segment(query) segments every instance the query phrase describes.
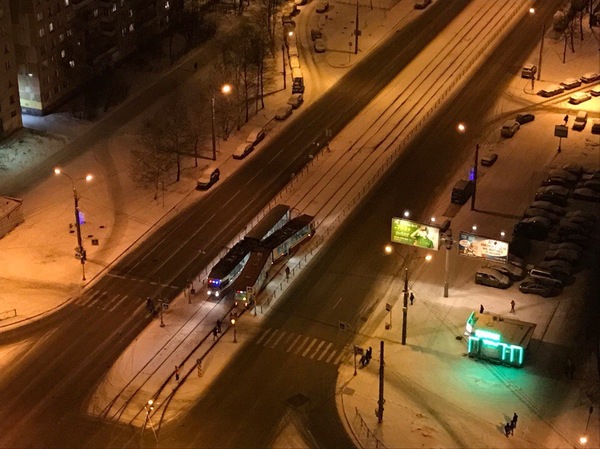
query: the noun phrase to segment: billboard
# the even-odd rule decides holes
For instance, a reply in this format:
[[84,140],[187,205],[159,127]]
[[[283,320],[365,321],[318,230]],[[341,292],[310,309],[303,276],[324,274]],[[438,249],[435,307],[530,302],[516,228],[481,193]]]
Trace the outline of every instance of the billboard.
[[393,217],[392,219],[391,236],[391,241],[395,243],[400,243],[427,249],[438,250],[439,246],[439,236],[440,230],[436,227],[426,225],[406,219]]
[[508,258],[508,248],[509,246],[507,242],[492,239],[461,231],[459,234],[458,249],[460,255],[487,259],[490,260],[506,262]]

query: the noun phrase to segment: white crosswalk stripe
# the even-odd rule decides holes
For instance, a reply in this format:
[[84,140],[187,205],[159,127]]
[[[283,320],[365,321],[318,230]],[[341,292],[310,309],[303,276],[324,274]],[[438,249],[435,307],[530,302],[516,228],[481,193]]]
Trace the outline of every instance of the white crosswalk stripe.
[[289,346],[286,351],[286,353],[289,353],[295,345],[297,342],[301,337],[301,335],[298,335],[294,340]]
[[95,291],[88,295],[87,294],[80,297],[75,303],[75,304],[80,305],[84,305],[89,302],[93,302],[94,298],[99,294],[102,292],[98,290]]
[[306,356],[312,347],[316,344],[317,340],[315,337],[310,344],[305,350],[302,354],[302,357],[306,357]]
[[314,351],[309,357],[311,359],[313,359],[325,343],[325,341],[321,341],[317,347]]
[[295,334],[281,329],[276,329],[270,328],[262,331],[259,337],[256,341],[257,345],[273,349],[279,348],[287,353],[292,353],[301,357],[325,363],[339,364],[345,353],[337,349],[332,342],[309,336]]
[[101,308],[102,310],[106,310],[115,302],[119,303],[118,302],[118,298],[122,297],[121,296],[120,294],[116,294],[111,300],[105,302],[103,306]]
[[268,346],[270,342],[277,334],[279,330],[280,329],[275,329],[273,332],[265,342],[264,346]]
[[115,302],[113,306],[109,309],[109,312],[111,312],[115,310],[118,306],[120,304],[124,302],[125,302],[128,297],[128,295],[124,295],[119,301]]
[[321,361],[323,358],[327,353],[329,349],[332,345],[332,344],[330,341],[328,344],[322,352],[318,359],[316,360]]
[[287,331],[282,331],[278,338],[277,338],[271,346],[271,348],[275,348],[283,337],[285,336],[286,332]]
[[326,363],[330,363],[331,360],[335,355],[337,351],[337,350],[334,349],[330,354],[328,358],[326,359]]
[[270,328],[266,330],[259,339],[258,339],[256,344],[260,344],[263,339],[270,333],[272,329]]

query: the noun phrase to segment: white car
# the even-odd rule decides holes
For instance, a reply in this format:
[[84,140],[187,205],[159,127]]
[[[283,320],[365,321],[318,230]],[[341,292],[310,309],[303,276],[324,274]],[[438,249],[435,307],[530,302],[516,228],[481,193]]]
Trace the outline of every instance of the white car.
[[559,84],[562,86],[566,89],[572,89],[581,86],[581,82],[579,79],[573,78],[568,78],[564,80]]
[[253,144],[245,142],[246,143],[241,143],[236,149],[233,154],[233,158],[236,159],[242,159],[252,152],[254,148]]
[[306,4],[307,2],[307,0],[294,0],[294,4],[298,6],[301,6]]
[[600,96],[600,85],[598,85],[596,86],[590,90],[590,94],[593,96]]
[[275,115],[275,119],[280,121],[284,120],[291,115],[292,111],[292,107],[291,105],[287,105],[281,107],[277,110]]
[[596,81],[600,79],[600,73],[594,72],[590,72],[586,73],[580,78],[582,82],[586,83],[590,83]]
[[564,92],[564,87],[557,85],[549,85],[538,92],[538,96],[539,95],[543,97],[551,97],[560,94]]
[[516,132],[520,129],[520,125],[517,121],[513,120],[508,120],[510,121],[505,122],[502,127],[501,130],[501,136],[507,138],[513,137]]
[[324,13],[328,11],[329,7],[329,2],[327,1],[320,1],[316,6],[316,12],[319,13]]
[[570,98],[569,99],[569,103],[574,104],[579,104],[589,100],[592,98],[590,93],[586,92],[577,92],[573,94],[572,94]]
[[321,39],[316,39],[314,42],[314,48],[315,52],[320,53],[321,53],[325,52],[326,48],[324,41]]
[[303,102],[303,95],[301,94],[294,94],[289,98],[288,103],[288,105],[291,105],[293,109],[297,109]]

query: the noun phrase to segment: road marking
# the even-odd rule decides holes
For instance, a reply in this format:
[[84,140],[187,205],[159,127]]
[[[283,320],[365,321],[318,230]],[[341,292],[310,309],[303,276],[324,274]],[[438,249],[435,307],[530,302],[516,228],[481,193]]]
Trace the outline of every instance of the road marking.
[[86,305],[88,305],[88,307],[91,307],[102,302],[106,298],[107,294],[107,292],[103,291],[101,294],[96,297]]
[[113,312],[119,304],[123,303],[128,297],[128,295],[124,295],[123,298],[114,304],[109,310],[109,312]]
[[286,351],[286,353],[289,353],[298,340],[302,337],[299,334],[289,346]]
[[264,346],[267,346],[273,337],[278,334],[279,329],[275,329],[274,331],[265,342]]
[[260,344],[263,339],[269,334],[272,329],[270,328],[264,331],[262,336],[257,340],[256,344]]
[[335,309],[338,304],[339,304],[342,299],[342,297],[340,297],[333,307],[332,309]]
[[332,345],[332,344],[330,341],[328,344],[322,352],[318,359],[316,360],[321,361],[323,358],[327,353],[329,349]]
[[284,336],[285,336],[286,332],[287,331],[282,331],[282,332],[278,338],[276,340],[271,346],[271,348],[273,348],[277,346],[277,345]]
[[324,362],[329,363],[331,360],[335,355],[337,351],[338,350],[334,349],[326,360],[326,361]]
[[91,300],[102,291],[98,290],[95,290],[97,291],[93,291],[90,295],[82,295],[76,302],[76,304],[81,305],[82,305],[89,301],[93,301]]
[[298,354],[301,350],[303,346],[307,343],[310,338],[309,336],[306,336],[304,340],[303,341],[294,352],[294,354]]
[[321,348],[325,343],[325,341],[321,341],[315,350],[309,358],[312,359],[314,358]]
[[302,357],[305,357],[313,346],[314,346],[317,341],[318,341],[317,338],[314,338],[312,342],[310,344],[305,350],[302,354]]
[[[141,310],[145,308],[145,303],[141,302],[134,312],[133,315],[137,315]],[[127,314],[129,313],[125,312],[123,313]]]
[[101,308],[103,310],[105,310],[110,306],[116,301],[118,304],[118,298],[120,298],[121,294],[118,294],[115,296],[110,300],[106,302],[105,303]]
[[344,351],[342,349],[339,354],[338,356],[333,363],[334,365],[338,365],[340,363],[341,359],[344,355]]
[[294,334],[293,333],[289,333],[285,340],[283,344],[285,345],[286,344],[292,339]]
[[233,200],[239,193],[239,191],[236,191],[236,193],[230,197],[228,201],[221,205],[221,208],[223,208]]

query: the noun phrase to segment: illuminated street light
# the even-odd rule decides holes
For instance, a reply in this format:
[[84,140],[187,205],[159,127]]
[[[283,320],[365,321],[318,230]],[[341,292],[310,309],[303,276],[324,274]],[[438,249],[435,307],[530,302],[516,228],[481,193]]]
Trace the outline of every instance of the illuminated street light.
[[407,210],[405,210],[403,214],[404,217],[407,218],[410,216],[410,212]]
[[587,436],[585,435],[584,435],[579,438],[579,440],[580,444],[584,446],[587,444],[588,440]]
[[85,272],[86,251],[84,249],[82,244],[80,214],[78,204],[79,200],[79,196],[76,189],[75,183],[80,180],[84,180],[88,182],[92,180],[93,176],[89,174],[82,178],[73,179],[70,175],[66,173],[58,167],[53,170],[56,175],[64,175],[71,181],[74,198],[74,204],[75,220],[77,240],[76,256],[80,259],[82,267],[82,280],[86,281]]
[[461,121],[459,124],[458,122],[457,128],[458,132],[463,133],[466,131],[466,127]]
[[[213,160],[216,161],[216,142],[215,119],[215,95],[214,91],[211,100],[211,110],[212,114],[211,115],[212,121],[211,119],[212,129],[212,144]],[[229,94],[232,91],[232,87],[228,84],[224,84],[221,88],[221,93],[225,95]]]
[[475,225],[473,225],[472,228],[473,231],[476,231],[477,230],[477,226]]
[[430,221],[433,223],[437,222],[436,221],[436,218],[435,217],[431,217]]
[[500,233],[501,237],[503,237],[504,238],[506,234],[504,231],[501,231]]
[[236,343],[237,343],[236,320],[236,314],[232,312],[230,315],[230,322],[233,328],[233,337],[234,335],[233,342]]

